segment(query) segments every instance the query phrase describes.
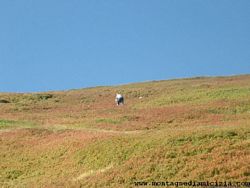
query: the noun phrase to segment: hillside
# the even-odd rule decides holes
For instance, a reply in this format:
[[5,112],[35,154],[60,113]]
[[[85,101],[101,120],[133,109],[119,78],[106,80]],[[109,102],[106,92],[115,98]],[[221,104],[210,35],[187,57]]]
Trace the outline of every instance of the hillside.
[[[142,181],[147,182],[158,181],[236,181],[241,182],[250,181],[250,75],[228,77],[203,77],[140,83],[111,87],[100,87],[75,90],[24,94],[0,93],[0,187],[135,187],[135,182]],[[125,95],[125,106],[115,106],[114,98],[117,91]]]

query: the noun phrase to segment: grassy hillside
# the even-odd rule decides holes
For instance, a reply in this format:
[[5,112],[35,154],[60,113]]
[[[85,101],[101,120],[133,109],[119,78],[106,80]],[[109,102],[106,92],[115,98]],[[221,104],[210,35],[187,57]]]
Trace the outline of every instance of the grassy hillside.
[[[135,187],[135,182],[142,181],[149,182],[158,181],[250,181],[250,75],[230,77],[195,78],[132,84],[114,87],[101,87],[66,91],[43,93],[21,94],[0,93],[0,187],[7,187]],[[114,102],[114,98],[117,91],[125,95],[125,105],[117,107]]]

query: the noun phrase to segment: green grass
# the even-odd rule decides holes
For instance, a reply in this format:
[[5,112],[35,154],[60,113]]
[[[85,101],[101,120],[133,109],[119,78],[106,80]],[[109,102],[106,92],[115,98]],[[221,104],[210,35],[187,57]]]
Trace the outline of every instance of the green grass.
[[238,100],[242,99],[247,98],[249,99],[250,93],[250,89],[248,86],[247,88],[243,87],[244,88],[230,88],[210,89],[190,88],[182,90],[180,90],[176,92],[167,91],[166,94],[163,94],[156,98],[152,100],[150,100],[138,105],[140,107],[148,107],[163,106],[181,104],[197,104],[210,102],[218,100]]
[[98,169],[103,168],[111,164],[120,165],[126,160],[127,160],[133,156],[149,149],[150,148],[152,148],[155,143],[153,140],[148,140],[143,137],[140,139],[132,137],[128,137],[124,136],[126,137],[117,137],[104,141],[96,142],[81,150],[77,152],[75,157],[77,164],[82,165],[86,168],[89,169]]
[[[162,181],[167,180],[178,181],[201,180],[199,181],[212,180],[218,176],[222,180],[236,180],[228,175],[237,169],[237,165],[232,165],[236,163],[243,163],[239,159],[232,157],[233,161],[228,161],[226,166],[223,165],[222,161],[226,160],[233,155],[237,156],[237,152],[241,148],[241,155],[247,157],[247,152],[250,148],[249,142],[250,136],[250,131],[249,127],[231,128],[223,128],[223,130],[205,129],[198,133],[194,130],[192,131],[175,135],[167,135],[165,133],[152,133],[135,138],[133,137],[115,138],[102,142],[98,142],[80,151],[76,155],[76,162],[85,169],[101,169],[114,163],[115,168],[108,173],[105,173],[92,178],[91,177],[81,181],[82,185],[94,186],[108,185],[112,187],[116,187],[118,182],[122,182],[123,186],[126,187],[133,185],[134,181]],[[247,180],[247,168],[242,174],[241,180]]]
[[0,119],[0,129],[7,129],[22,128],[33,128],[37,126],[35,123],[27,121],[20,121],[8,120]]
[[238,99],[240,100],[232,100],[227,102],[226,104],[215,107],[210,107],[208,110],[209,113],[216,114],[227,114],[231,115],[242,114],[249,114],[250,112],[250,100],[242,100]]
[[103,123],[114,124],[118,124],[122,123],[122,120],[116,119],[118,120],[114,119],[106,118],[107,119],[101,118],[99,118],[94,121],[97,123]]
[[124,115],[124,116],[113,118],[99,118],[95,119],[95,123],[100,124],[100,123],[111,124],[118,125],[116,124],[121,124],[125,122],[133,121],[137,119],[137,117],[132,115]]

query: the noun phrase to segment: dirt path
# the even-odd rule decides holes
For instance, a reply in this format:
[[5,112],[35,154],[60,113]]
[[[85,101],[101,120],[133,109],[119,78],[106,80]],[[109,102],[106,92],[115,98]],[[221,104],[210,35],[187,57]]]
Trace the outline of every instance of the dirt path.
[[114,167],[113,164],[110,165],[104,168],[96,170],[91,170],[84,173],[77,177],[78,178],[76,178],[72,180],[77,181],[85,178],[86,177],[100,173],[102,173],[109,170],[110,169]]
[[146,131],[141,130],[129,131],[124,131],[110,130],[102,129],[86,128],[81,128],[83,129],[79,129],[81,130],[93,132],[97,132],[108,133],[123,134],[136,134],[141,133]]

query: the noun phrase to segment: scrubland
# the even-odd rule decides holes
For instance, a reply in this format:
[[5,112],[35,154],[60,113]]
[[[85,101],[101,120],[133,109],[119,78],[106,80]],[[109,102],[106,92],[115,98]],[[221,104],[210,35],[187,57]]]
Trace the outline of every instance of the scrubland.
[[[88,88],[65,91],[56,91],[40,93],[0,93],[0,187],[134,187],[137,181],[233,181],[250,181],[250,75],[228,77],[202,77],[130,84],[121,86]],[[125,106],[116,106],[114,100],[116,92],[122,93],[125,97]]]

